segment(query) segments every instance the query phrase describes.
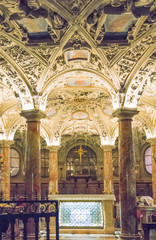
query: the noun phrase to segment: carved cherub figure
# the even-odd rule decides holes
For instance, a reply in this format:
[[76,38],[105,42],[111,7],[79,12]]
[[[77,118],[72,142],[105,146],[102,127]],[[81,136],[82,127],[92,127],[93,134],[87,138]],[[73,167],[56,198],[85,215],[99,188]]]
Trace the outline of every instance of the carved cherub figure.
[[40,8],[40,0],[26,0],[27,6],[32,9],[35,10],[36,10]]
[[0,0],[0,8],[2,13],[3,11],[3,14],[0,14],[0,22],[5,22],[8,20],[19,20],[25,17],[37,18],[42,17],[46,18],[48,15],[47,10],[44,9],[40,7],[39,0],[25,0],[27,1],[19,0]]
[[88,16],[87,21],[87,29],[89,33],[91,29],[94,31],[96,31],[96,26],[97,28],[96,24],[98,23],[98,18],[99,18],[97,10],[94,10],[93,13]]
[[67,21],[60,16],[60,15],[55,12],[50,14],[52,28],[56,30],[60,30],[66,27],[67,23]]

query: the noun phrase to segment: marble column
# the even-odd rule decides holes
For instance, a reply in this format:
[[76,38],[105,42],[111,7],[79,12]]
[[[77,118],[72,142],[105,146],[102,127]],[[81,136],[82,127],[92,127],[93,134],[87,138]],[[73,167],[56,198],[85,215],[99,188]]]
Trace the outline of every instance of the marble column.
[[103,145],[101,146],[104,152],[104,168],[103,166],[104,172],[104,193],[109,194],[110,194],[114,193],[113,184],[113,169],[112,156],[112,152],[113,146],[111,145]]
[[132,129],[132,117],[137,114],[138,114],[138,111],[131,109],[120,109],[113,113],[113,116],[118,117],[119,121],[119,179],[120,177],[119,184],[120,201],[121,215],[121,234],[120,238],[122,239],[129,240],[127,239],[133,240],[140,239],[140,237],[137,233],[137,227],[136,204],[136,186],[135,165],[133,148]]
[[154,204],[156,204],[156,138],[152,138],[154,139],[148,139],[148,142],[150,142],[151,148],[151,153],[152,169],[152,182],[153,198]]
[[25,155],[26,157],[25,162],[26,160],[25,167],[25,188],[28,199],[32,199],[33,196],[38,196],[39,200],[41,197],[41,167],[40,138],[40,119],[46,116],[45,115],[45,114],[39,110],[31,110],[27,111],[22,111],[21,116],[25,117],[27,121],[27,128],[26,151]]
[[58,151],[60,147],[58,146],[50,146],[46,148],[49,149],[49,194],[58,194]]
[[4,162],[2,167],[1,168],[1,179],[0,186],[3,199],[9,201],[10,199],[10,145],[13,144],[13,141],[7,140],[1,140],[0,142],[2,150],[3,156],[3,160]]

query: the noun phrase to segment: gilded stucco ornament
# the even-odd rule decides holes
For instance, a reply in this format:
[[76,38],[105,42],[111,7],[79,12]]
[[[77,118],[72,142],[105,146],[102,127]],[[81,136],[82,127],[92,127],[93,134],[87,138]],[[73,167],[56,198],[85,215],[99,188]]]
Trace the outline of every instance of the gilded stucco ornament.
[[[122,108],[126,106],[134,107],[138,106],[140,112],[142,111],[146,112],[145,116],[150,115],[149,121],[152,130],[155,124],[155,111],[150,110],[139,103],[146,98],[151,102],[155,97],[156,86],[155,49],[155,8],[154,1],[127,1],[121,0],[103,1],[83,1],[65,0],[49,1],[29,0],[25,1],[13,0],[0,0],[0,28],[1,32],[0,41],[0,75],[1,85],[5,86],[15,94],[10,95],[5,98],[7,103],[10,101],[21,103],[23,109],[41,109],[47,111],[47,118],[41,121],[44,127],[41,131],[43,136],[50,142],[54,141],[49,136],[50,133],[56,142],[60,141],[61,133],[65,132],[69,133],[74,132],[73,125],[78,132],[84,133],[88,127],[92,133],[98,134],[106,141],[113,138],[115,130],[117,127],[117,119],[112,119],[112,109]],[[114,42],[106,41],[105,34],[112,33],[119,34],[123,24],[115,25],[124,19],[129,23],[125,26],[129,29],[125,31],[126,41],[119,41],[115,38]],[[82,125],[79,120],[76,124],[71,117],[75,111],[86,111],[89,117]],[[44,42],[41,32],[33,32],[33,23],[44,24],[46,30],[43,35],[47,38]],[[11,110],[13,116],[9,118],[15,123],[15,126],[7,125],[14,130],[10,135],[12,137],[21,122],[17,119],[18,111],[15,115]],[[87,51],[87,57],[80,59],[76,58],[72,60],[72,53],[78,53],[81,55],[82,51]],[[30,35],[39,34],[36,39],[30,39]],[[0,106],[5,105],[4,99],[1,99]],[[4,120],[8,123],[8,117],[3,114]],[[29,30],[25,24],[32,25]],[[136,10],[139,10],[140,17],[136,14]],[[111,26],[109,26],[109,20],[113,20]],[[147,104],[146,100],[143,104]],[[15,108],[15,104],[11,108]]]

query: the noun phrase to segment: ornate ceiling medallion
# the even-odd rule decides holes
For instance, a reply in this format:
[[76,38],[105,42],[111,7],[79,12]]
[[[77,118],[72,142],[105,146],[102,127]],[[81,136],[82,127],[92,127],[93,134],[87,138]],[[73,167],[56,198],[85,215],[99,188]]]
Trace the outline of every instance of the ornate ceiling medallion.
[[77,111],[73,113],[72,118],[77,120],[81,120],[88,119],[88,117],[89,117],[87,112],[81,111]]

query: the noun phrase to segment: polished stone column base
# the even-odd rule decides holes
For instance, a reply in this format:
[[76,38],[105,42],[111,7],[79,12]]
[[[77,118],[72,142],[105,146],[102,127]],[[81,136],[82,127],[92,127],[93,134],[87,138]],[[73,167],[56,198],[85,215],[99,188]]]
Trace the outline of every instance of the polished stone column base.
[[[35,235],[28,235],[27,238],[27,240],[35,240]],[[38,239],[41,239],[40,233]]]
[[140,235],[136,234],[122,234],[119,239],[124,240],[140,240]]
[[104,234],[114,234],[115,232],[115,228],[112,226],[106,226],[104,230]]
[[[114,201],[110,200],[107,200],[103,201],[104,219],[104,232],[108,234],[113,234],[115,233],[114,222],[113,213],[113,209]],[[114,196],[113,193],[112,196]]]

